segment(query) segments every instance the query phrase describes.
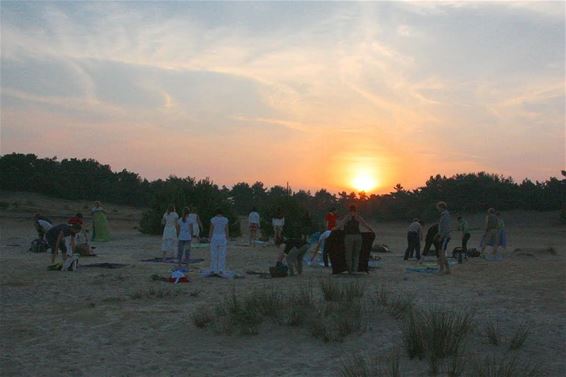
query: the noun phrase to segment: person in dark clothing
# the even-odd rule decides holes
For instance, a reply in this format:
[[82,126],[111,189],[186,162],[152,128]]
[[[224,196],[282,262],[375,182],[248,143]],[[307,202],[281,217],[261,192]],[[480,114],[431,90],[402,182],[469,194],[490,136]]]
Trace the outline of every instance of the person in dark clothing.
[[279,256],[278,262],[281,262],[285,257],[286,259],[289,270],[289,275],[292,276],[295,274],[295,267],[298,274],[301,275],[303,271],[303,258],[307,251],[308,251],[309,245],[304,239],[289,239],[283,241],[279,246],[283,248]]
[[438,232],[438,224],[433,224],[428,228],[427,233],[425,239],[425,246],[423,250],[423,256],[428,255],[428,254],[432,245],[435,247],[435,253],[437,253],[441,246],[439,241],[436,236],[437,236]]
[[462,232],[462,250],[464,254],[465,255],[466,255],[468,242],[471,236],[471,234],[469,230],[469,226],[467,222],[462,216],[458,216],[457,218],[458,222],[458,230]]
[[340,220],[337,224],[336,229],[344,230],[345,237],[344,238],[345,260],[348,272],[351,274],[357,272],[362,245],[361,227],[368,229],[371,233],[375,233],[371,227],[357,212],[356,206],[351,205],[349,209],[349,213]]
[[413,258],[413,256],[416,252],[417,261],[421,259],[420,248],[421,242],[423,238],[422,233],[422,223],[419,219],[415,218],[408,228],[407,235],[408,246],[405,252],[404,260],[408,260],[409,258]]
[[46,239],[51,249],[51,264],[54,264],[59,250],[61,250],[63,260],[66,260],[68,255],[72,255],[73,249],[75,246],[75,235],[81,231],[81,226],[78,224],[67,225],[69,224],[59,224],[61,225],[54,226],[49,229],[46,234]]

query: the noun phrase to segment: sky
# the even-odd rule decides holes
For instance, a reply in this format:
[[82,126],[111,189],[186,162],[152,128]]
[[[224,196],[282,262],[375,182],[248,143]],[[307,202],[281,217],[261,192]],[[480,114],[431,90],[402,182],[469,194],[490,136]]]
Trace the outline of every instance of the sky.
[[1,1],[1,153],[33,153],[41,157],[93,158],[118,170],[125,168],[151,180],[171,176],[209,178],[228,187],[238,182],[261,182],[311,190],[389,192],[397,182],[410,189],[423,185],[430,175],[485,171],[512,177],[544,180],[565,168],[565,2],[168,2],[19,2]]

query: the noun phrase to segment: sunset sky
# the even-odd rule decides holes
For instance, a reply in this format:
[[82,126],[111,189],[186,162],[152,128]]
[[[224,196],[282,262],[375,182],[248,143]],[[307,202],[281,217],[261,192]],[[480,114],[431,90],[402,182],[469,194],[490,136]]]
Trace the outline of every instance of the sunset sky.
[[412,189],[423,184],[430,175],[485,171],[514,177],[518,182],[524,178],[541,179],[559,175],[565,167],[565,2],[439,2],[275,2],[159,2],[1,2],[1,153],[34,153],[42,157],[88,157],[111,165],[114,170],[129,169],[150,179],[176,176],[210,177],[219,184],[262,181],[268,185],[289,183],[293,188],[344,190],[363,188],[378,192],[390,191],[397,182]]

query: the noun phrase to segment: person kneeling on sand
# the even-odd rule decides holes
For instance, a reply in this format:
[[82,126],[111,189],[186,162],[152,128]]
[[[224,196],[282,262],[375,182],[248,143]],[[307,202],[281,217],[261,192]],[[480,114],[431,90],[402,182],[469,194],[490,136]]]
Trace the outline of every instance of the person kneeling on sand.
[[70,225],[66,224],[61,224],[56,226],[51,227],[46,234],[46,239],[51,249],[52,254],[51,257],[51,264],[54,264],[59,250],[61,250],[63,262],[69,256],[71,256],[76,245],[75,242],[75,235],[81,231],[81,226],[77,224]]
[[447,209],[447,204],[442,201],[437,203],[436,207],[440,214],[438,234],[437,236],[439,240],[441,246],[437,254],[439,267],[439,271],[442,275],[442,273],[450,274],[450,270],[448,262],[446,256],[446,252],[450,238],[450,215]]
[[296,268],[297,274],[301,275],[303,271],[303,260],[304,256],[308,250],[309,246],[308,242],[303,239],[288,239],[283,241],[278,246],[283,248],[280,253],[277,261],[280,262],[285,258],[289,269],[289,275],[294,277]]

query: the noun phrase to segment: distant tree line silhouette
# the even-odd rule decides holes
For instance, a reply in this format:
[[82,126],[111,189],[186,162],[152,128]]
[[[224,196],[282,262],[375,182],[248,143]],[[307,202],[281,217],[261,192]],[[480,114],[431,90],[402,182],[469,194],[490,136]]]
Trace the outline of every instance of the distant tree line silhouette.
[[271,219],[280,207],[286,219],[285,236],[297,236],[308,231],[322,230],[322,218],[331,207],[336,207],[340,214],[349,204],[356,204],[361,214],[372,220],[407,220],[414,217],[430,220],[437,216],[434,204],[440,200],[446,201],[452,211],[467,213],[483,211],[492,206],[500,210],[521,209],[543,211],[562,209],[562,217],[566,222],[566,172],[562,171],[561,179],[552,177],[543,182],[526,179],[517,184],[512,178],[483,172],[460,174],[449,177],[438,175],[429,177],[424,186],[413,190],[408,190],[398,183],[389,194],[374,194],[341,192],[335,195],[323,189],[313,193],[302,190],[296,191],[280,186],[265,187],[261,181],[250,184],[243,182],[235,184],[232,188],[217,185],[209,179],[181,178],[171,176],[165,180],[160,179],[152,181],[141,178],[139,174],[125,170],[114,172],[109,165],[102,164],[92,159],[75,159],[39,158],[33,154],[12,153],[0,156],[0,190],[37,192],[64,199],[99,200],[114,203],[147,208],[140,222],[140,231],[156,235],[161,232],[161,217],[169,204],[174,204],[179,213],[184,205],[194,208],[203,220],[206,232],[208,228],[208,220],[216,208],[222,208],[230,221],[233,235],[239,234],[238,215],[247,215],[253,206],[257,208],[262,218],[262,233],[267,236],[272,234]]

